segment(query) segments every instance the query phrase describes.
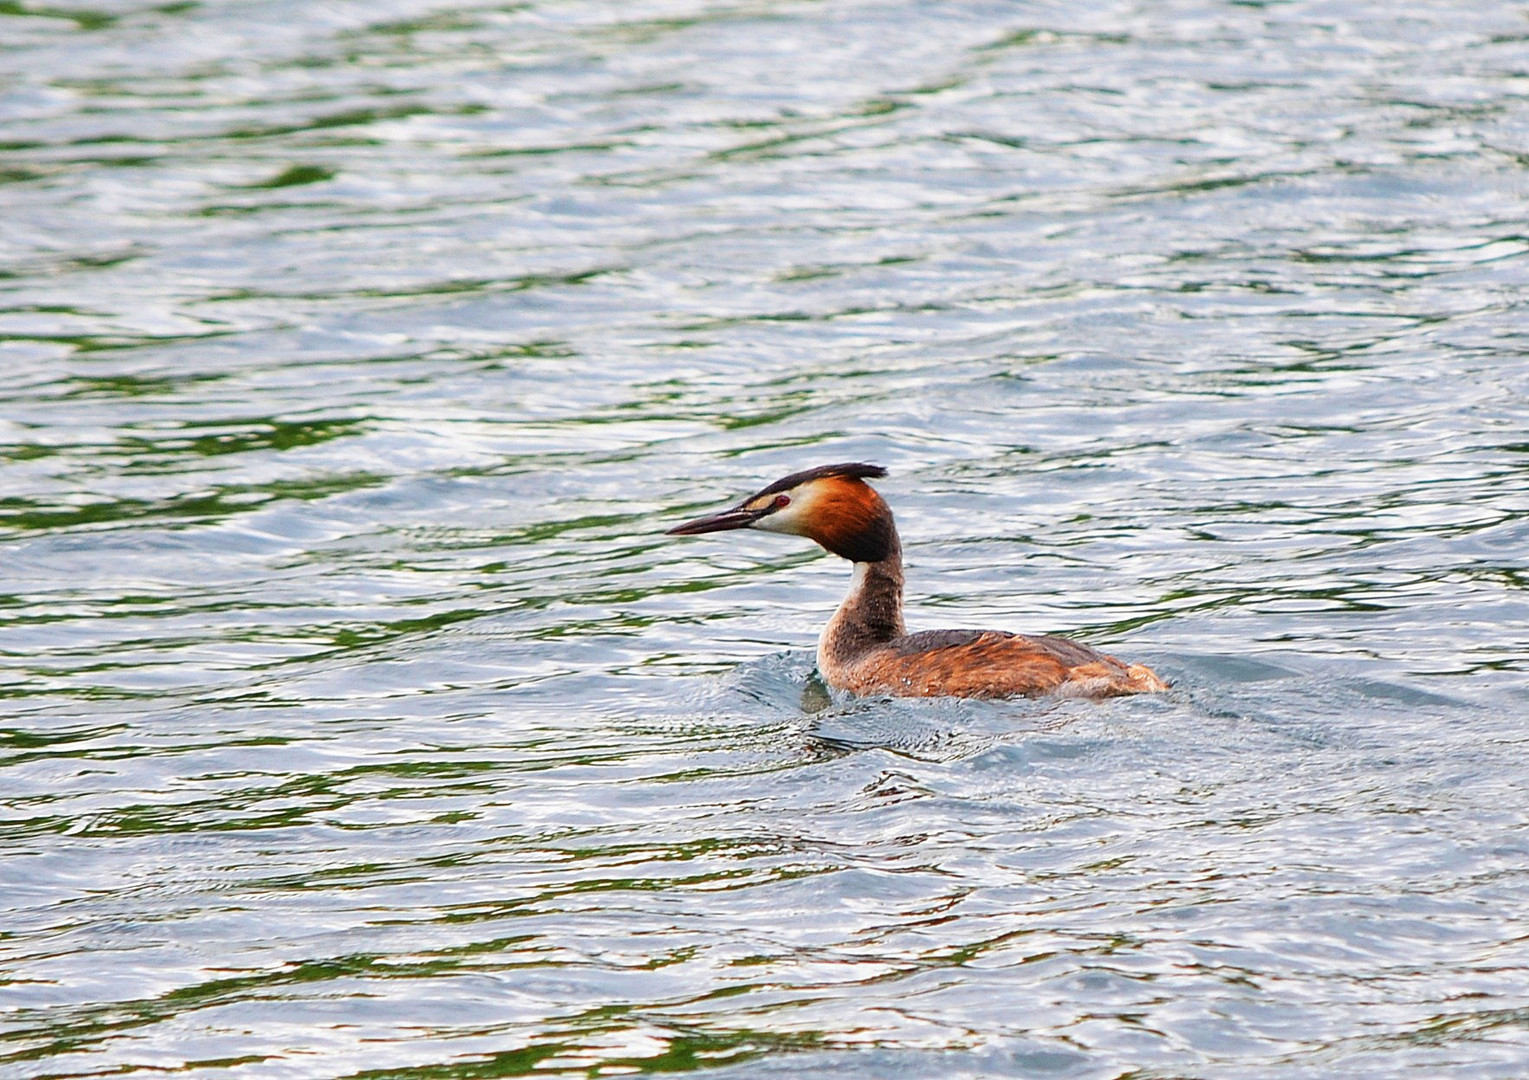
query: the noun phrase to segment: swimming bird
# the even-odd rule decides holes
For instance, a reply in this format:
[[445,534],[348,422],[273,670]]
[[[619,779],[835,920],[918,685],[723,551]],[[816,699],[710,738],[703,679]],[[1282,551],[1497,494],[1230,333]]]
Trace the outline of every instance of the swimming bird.
[[904,579],[900,543],[890,507],[865,480],[886,476],[884,467],[853,462],[812,468],[783,477],[728,509],[669,528],[670,535],[695,535],[748,528],[807,537],[855,565],[849,592],[821,634],[817,652],[818,671],[830,687],[856,693],[914,697],[948,696],[985,698],[1046,695],[1097,698],[1166,690],[1169,686],[1145,665],[1129,664],[1077,642],[1049,635],[1030,636],[992,630],[939,630],[907,634],[902,609]]

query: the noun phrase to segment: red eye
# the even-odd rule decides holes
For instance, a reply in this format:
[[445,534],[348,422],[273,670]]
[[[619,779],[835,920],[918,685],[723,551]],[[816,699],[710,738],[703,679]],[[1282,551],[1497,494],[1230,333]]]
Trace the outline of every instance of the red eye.
[[774,500],[774,507],[777,509],[783,508],[791,504],[791,499],[786,494],[779,494]]

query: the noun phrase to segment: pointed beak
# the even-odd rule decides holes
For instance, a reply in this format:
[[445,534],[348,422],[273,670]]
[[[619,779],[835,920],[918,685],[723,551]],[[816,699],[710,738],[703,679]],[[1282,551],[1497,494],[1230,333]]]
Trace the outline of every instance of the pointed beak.
[[762,517],[767,511],[745,509],[740,506],[731,509],[698,518],[684,523],[667,530],[667,535],[695,535],[746,528]]

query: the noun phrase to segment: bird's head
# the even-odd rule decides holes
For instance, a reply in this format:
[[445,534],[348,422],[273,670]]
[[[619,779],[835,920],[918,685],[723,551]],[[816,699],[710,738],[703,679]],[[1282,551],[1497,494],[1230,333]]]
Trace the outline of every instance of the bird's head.
[[845,463],[809,469],[781,478],[727,510],[689,521],[668,530],[670,535],[692,535],[749,528],[808,537],[835,554],[855,562],[877,562],[887,557],[897,545],[891,510],[865,479],[886,476],[884,467],[861,463]]

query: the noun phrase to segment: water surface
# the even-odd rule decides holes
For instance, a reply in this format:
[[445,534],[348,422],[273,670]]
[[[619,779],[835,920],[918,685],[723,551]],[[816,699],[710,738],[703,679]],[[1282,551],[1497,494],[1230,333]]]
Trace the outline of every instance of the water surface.
[[[722,1076],[1006,1076],[1080,1078],[1522,1077],[1529,1066],[1529,690],[1529,365],[1526,361],[1529,21],[1513,5],[1364,3],[464,2],[0,4],[0,645],[5,705],[0,727],[0,1072],[19,1077],[145,1076],[425,1078],[685,1072]],[[909,624],[1064,632],[1159,669],[1173,693],[1104,703],[833,700],[812,680],[812,643],[848,580],[841,561],[782,536],[663,537],[662,529],[810,464],[879,461],[909,561]]]

